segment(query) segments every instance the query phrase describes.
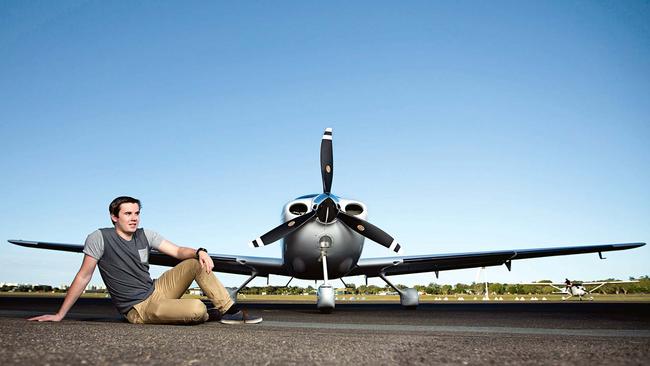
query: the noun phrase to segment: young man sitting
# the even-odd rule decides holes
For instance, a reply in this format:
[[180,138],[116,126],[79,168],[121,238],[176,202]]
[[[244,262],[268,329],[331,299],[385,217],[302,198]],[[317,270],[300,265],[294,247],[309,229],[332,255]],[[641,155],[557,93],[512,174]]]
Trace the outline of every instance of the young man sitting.
[[[141,202],[133,197],[121,196],[113,200],[109,206],[110,215],[113,227],[96,230],[87,237],[83,251],[85,255],[80,269],[74,279],[59,310],[56,314],[38,316],[28,320],[45,321],[58,321],[62,320],[90,282],[95,268],[97,265],[114,304],[129,322],[139,324],[194,324],[217,319],[226,324],[251,323],[258,323],[262,321],[261,317],[251,316],[235,305],[228,292],[212,271],[214,263],[204,248],[196,249],[178,246],[164,238],[156,232],[139,227]],[[154,282],[149,273],[149,253],[152,248],[180,260],[179,264],[164,273]],[[180,299],[194,280],[214,305],[215,309],[209,314],[203,302],[197,299]]]

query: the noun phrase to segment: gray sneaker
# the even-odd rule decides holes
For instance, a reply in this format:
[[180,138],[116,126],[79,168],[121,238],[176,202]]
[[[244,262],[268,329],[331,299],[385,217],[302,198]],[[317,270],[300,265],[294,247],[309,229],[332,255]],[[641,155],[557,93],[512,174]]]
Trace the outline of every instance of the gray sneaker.
[[261,317],[248,314],[247,310],[241,310],[233,314],[223,314],[219,321],[224,324],[256,324],[262,322],[263,318]]

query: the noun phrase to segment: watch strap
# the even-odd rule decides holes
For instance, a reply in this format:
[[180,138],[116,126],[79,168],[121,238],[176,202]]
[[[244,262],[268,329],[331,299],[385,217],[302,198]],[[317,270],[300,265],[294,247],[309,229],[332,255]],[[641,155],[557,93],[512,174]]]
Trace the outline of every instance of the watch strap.
[[203,251],[203,252],[207,253],[207,249],[201,247],[196,250],[195,257],[197,260],[199,257],[199,252]]

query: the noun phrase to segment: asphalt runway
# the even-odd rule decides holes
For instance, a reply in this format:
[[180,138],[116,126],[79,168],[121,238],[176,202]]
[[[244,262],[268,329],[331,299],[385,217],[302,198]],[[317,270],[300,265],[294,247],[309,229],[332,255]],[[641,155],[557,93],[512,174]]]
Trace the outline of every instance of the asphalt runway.
[[441,364],[468,365],[472,364],[555,365],[647,365],[650,361],[650,303],[493,303],[423,304],[416,310],[404,310],[397,304],[338,304],[333,314],[320,314],[312,304],[246,304],[250,309],[264,317],[264,322],[258,325],[228,325],[209,323],[194,326],[132,325],[123,321],[108,299],[80,299],[62,323],[39,323],[26,321],[26,317],[57,311],[62,298],[0,297],[0,361],[3,365],[18,364],[52,365],[67,364],[178,364],[182,365],[223,364],[285,365],[310,364]]

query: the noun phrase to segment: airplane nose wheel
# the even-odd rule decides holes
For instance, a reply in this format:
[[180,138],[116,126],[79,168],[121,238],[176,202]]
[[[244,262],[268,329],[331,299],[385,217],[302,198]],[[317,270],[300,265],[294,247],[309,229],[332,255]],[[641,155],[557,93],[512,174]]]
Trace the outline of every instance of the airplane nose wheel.
[[318,288],[317,295],[317,307],[321,313],[327,314],[332,313],[335,307],[335,302],[334,291],[331,285],[327,284],[323,284]]

